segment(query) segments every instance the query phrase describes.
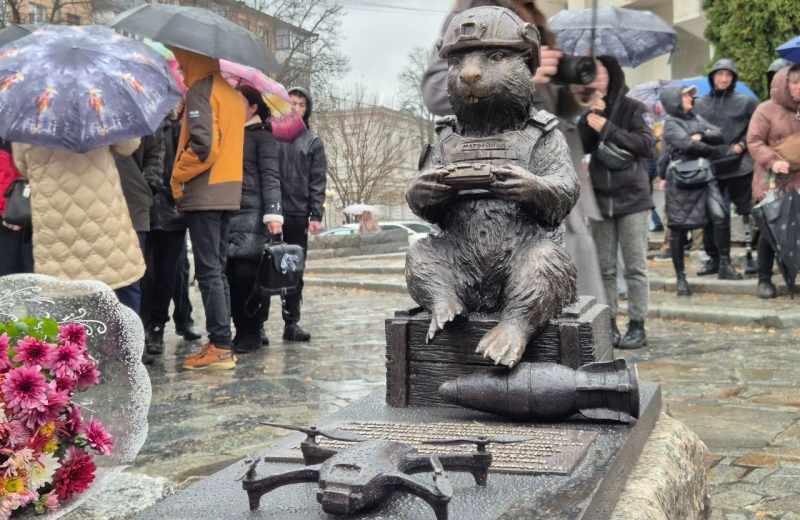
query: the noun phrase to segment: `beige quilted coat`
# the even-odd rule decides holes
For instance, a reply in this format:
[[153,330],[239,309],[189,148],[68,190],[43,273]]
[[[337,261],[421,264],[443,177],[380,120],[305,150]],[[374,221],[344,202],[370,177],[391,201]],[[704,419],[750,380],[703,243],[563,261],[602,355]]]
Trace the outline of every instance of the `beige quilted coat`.
[[[82,154],[22,144],[13,144],[13,157],[22,175],[30,180],[33,224],[33,241],[35,272],[56,277],[62,280],[99,280],[116,289],[131,285],[143,277],[145,266],[138,239],[131,222],[111,148],[105,147]],[[138,147],[140,140],[136,139],[112,146],[113,150],[122,155],[131,155]]]

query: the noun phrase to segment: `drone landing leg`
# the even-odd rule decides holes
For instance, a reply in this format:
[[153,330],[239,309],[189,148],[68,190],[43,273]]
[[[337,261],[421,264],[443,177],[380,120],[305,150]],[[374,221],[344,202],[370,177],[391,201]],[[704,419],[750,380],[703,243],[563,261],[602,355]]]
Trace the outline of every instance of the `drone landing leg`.
[[259,509],[261,498],[266,494],[276,489],[286,485],[308,482],[318,482],[319,478],[319,466],[310,466],[280,474],[272,475],[256,481],[243,481],[243,489],[247,492],[249,502],[250,510],[254,511]]

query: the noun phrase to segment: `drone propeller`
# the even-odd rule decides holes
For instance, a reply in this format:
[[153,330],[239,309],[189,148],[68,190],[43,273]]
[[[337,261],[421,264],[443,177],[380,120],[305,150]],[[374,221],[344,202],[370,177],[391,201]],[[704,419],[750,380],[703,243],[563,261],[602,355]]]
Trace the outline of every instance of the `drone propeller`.
[[434,473],[434,482],[437,492],[448,499],[453,497],[453,488],[448,478],[444,473],[444,468],[442,464],[436,456],[431,456],[430,460]]
[[305,427],[264,422],[260,422],[260,424],[284,429],[298,431],[303,433],[313,439],[317,436],[320,436],[335,440],[347,442],[361,442],[369,439],[358,434],[332,428],[326,429],[319,429],[315,426]]
[[529,441],[534,439],[534,437],[518,435],[502,435],[494,437],[486,437],[482,436],[476,437],[469,437],[445,439],[427,440],[422,442],[423,444],[442,445],[476,444],[478,451],[485,451],[487,444],[506,444]]
[[250,455],[245,458],[244,462],[244,466],[241,472],[237,476],[234,481],[239,482],[245,478],[248,474],[254,471],[259,459],[252,455]]

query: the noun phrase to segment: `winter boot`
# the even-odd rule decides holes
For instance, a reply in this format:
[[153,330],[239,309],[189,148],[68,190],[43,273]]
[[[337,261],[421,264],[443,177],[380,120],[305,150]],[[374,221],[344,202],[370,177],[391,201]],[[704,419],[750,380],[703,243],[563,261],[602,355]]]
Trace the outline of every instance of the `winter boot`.
[[156,357],[146,352],[145,351],[142,355],[142,363],[147,366],[152,365],[155,363]]
[[630,320],[627,331],[625,335],[621,340],[619,346],[620,349],[638,349],[647,345],[647,340],[644,325],[644,320]]
[[165,349],[164,340],[164,327],[157,325],[149,328],[146,335],[146,353],[153,355],[162,355]]
[[724,226],[714,226],[714,236],[719,252],[719,266],[718,279],[723,280],[742,280],[743,276],[734,269],[731,263],[730,252],[730,226],[727,222]]
[[679,231],[672,234],[670,247],[673,265],[676,273],[677,283],[676,287],[678,296],[691,296],[691,291],[685,276],[685,259],[683,254],[684,244],[686,237],[684,233]]
[[618,348],[620,342],[621,336],[616,322],[616,318],[612,316],[611,321],[611,328],[612,348]]
[[178,326],[176,323],[176,334],[183,337],[187,341],[196,341],[202,338],[201,334],[194,330],[194,324],[191,322]]
[[772,299],[777,297],[777,289],[775,285],[770,281],[759,282],[758,287],[758,297],[764,299]]
[[283,335],[283,339],[287,341],[302,342],[306,342],[310,341],[311,337],[310,333],[307,332],[300,328],[297,323],[293,322],[286,322],[284,331]]
[[719,257],[709,257],[704,266],[701,270],[696,273],[699,276],[706,276],[716,274],[718,274],[720,265],[720,261]]
[[752,251],[748,249],[746,255],[745,274],[750,275],[757,274],[757,267],[752,255]]
[[232,350],[234,353],[241,354],[251,353],[261,348],[262,343],[258,333],[245,333],[237,336],[234,340],[232,346]]

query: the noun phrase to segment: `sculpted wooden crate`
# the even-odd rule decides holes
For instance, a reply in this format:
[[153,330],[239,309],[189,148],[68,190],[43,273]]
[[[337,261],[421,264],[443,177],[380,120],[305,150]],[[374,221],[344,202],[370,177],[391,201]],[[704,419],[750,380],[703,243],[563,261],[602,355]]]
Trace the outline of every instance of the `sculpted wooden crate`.
[[[419,308],[396,312],[394,317],[386,320],[387,356],[387,404],[395,407],[418,406],[446,406],[439,397],[438,390],[441,383],[469,373],[494,366],[492,360],[483,358],[475,350],[481,338],[498,323],[497,316],[470,314],[470,318],[449,325],[429,343],[424,342],[430,323],[430,314]],[[552,362],[575,368],[596,361],[609,361],[613,359],[613,350],[611,346],[610,313],[606,305],[597,305],[593,297],[581,297],[579,301],[563,310],[560,317],[552,320],[542,333],[529,343],[522,357],[521,362]]]

